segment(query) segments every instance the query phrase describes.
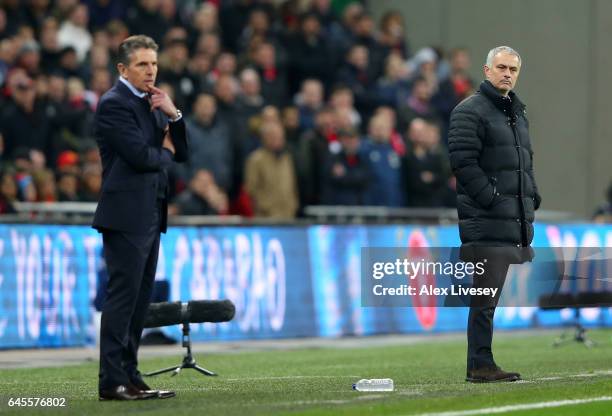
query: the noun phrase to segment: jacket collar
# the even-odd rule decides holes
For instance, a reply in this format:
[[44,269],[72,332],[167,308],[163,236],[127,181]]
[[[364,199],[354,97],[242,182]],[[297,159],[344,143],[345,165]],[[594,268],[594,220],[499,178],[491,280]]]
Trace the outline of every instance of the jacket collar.
[[148,101],[144,98],[140,98],[133,94],[133,92],[129,89],[127,85],[122,82],[117,80],[114,87],[119,94],[123,97],[129,102],[136,106],[148,105]]
[[118,81],[119,82],[125,85],[129,89],[132,94],[139,98],[143,98],[146,97],[147,93],[146,92],[142,92],[138,90],[126,79],[121,76],[119,76]]
[[524,104],[513,91],[509,91],[508,97],[505,97],[499,93],[489,80],[484,80],[480,85],[479,92],[491,101],[496,107],[502,111],[507,110],[511,110],[515,114],[519,114],[523,113],[526,107]]

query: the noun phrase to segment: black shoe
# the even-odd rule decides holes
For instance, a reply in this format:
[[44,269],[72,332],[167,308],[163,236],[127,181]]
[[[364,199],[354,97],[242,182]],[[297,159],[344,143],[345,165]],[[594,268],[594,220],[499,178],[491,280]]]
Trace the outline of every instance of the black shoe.
[[141,400],[150,399],[158,396],[155,394],[146,392],[141,390],[130,384],[128,385],[120,385],[113,388],[99,391],[99,401],[112,400]]
[[156,398],[163,399],[175,397],[176,393],[174,391],[156,390],[150,388],[145,382],[141,380],[137,380],[136,382],[132,382],[132,386],[137,389],[145,393],[150,394],[154,394]]
[[468,370],[467,374],[466,381],[474,383],[506,382],[512,382],[516,381],[521,380],[520,374],[515,372],[509,372],[503,371],[500,367],[496,366],[492,366],[490,367],[486,367],[470,370]]

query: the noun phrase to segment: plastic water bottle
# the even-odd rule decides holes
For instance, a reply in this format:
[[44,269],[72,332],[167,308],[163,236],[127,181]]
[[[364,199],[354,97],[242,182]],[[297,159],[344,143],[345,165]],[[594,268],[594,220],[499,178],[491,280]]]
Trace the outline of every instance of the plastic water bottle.
[[370,392],[371,391],[379,392],[380,391],[394,391],[394,383],[392,379],[387,378],[385,379],[362,379],[357,382],[353,384],[353,390]]

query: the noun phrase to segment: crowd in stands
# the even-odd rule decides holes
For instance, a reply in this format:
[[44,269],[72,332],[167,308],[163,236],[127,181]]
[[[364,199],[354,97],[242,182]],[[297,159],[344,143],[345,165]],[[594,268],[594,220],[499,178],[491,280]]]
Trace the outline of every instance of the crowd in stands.
[[130,34],[147,34],[159,44],[157,85],[169,94],[185,116],[190,144],[190,161],[172,170],[170,215],[220,215],[231,214],[288,219],[301,215],[307,205],[372,205],[396,207],[455,207],[455,183],[447,161],[446,138],[451,109],[474,90],[475,84],[468,74],[470,67],[469,51],[463,48],[446,51],[429,47],[413,51],[407,41],[404,19],[399,12],[389,11],[377,19],[357,1],[337,9],[331,0],[238,0],[208,1],[186,0],[0,0],[0,213],[14,212],[13,201],[96,201],[101,187],[101,166],[92,126],[98,100],[116,81],[117,47]]

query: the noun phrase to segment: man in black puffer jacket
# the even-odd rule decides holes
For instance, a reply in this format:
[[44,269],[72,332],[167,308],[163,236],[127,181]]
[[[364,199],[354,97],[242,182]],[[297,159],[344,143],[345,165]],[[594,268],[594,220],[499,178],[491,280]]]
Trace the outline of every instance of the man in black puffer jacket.
[[497,296],[486,304],[471,302],[468,324],[468,342],[467,381],[480,382],[520,380],[520,374],[502,371],[494,362],[491,349],[493,330],[493,316],[506,275],[510,263],[520,263],[531,259],[533,255],[530,245],[533,238],[534,211],[539,207],[541,200],[536,184],[533,171],[533,153],[531,149],[525,106],[513,91],[521,66],[521,59],[518,53],[508,46],[501,46],[490,50],[484,69],[486,80],[482,82],[478,91],[459,104],[452,112],[449,133],[449,152],[451,165],[457,180],[457,204],[461,244],[461,260],[481,260],[504,249],[503,255],[493,255],[494,261],[489,260],[484,275],[474,280],[474,286],[498,287]]

